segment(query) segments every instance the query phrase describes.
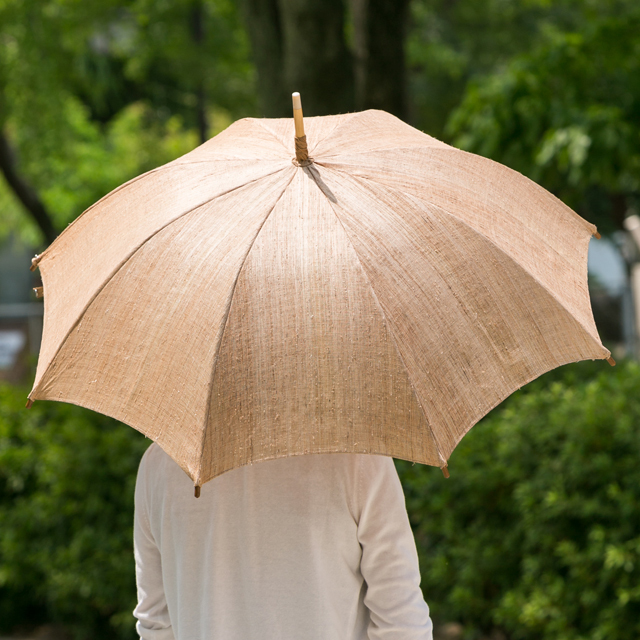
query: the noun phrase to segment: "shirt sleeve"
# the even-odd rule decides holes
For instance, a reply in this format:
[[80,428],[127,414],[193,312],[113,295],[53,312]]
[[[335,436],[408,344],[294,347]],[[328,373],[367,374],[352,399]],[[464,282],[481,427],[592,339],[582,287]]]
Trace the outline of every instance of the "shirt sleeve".
[[148,512],[147,483],[146,473],[153,444],[143,457],[137,476],[135,494],[134,531],[134,549],[138,602],[133,614],[137,619],[136,629],[141,640],[175,640],[167,605],[163,584],[161,554],[152,534]]
[[370,622],[368,632],[370,640],[432,640],[432,623],[420,587],[420,576],[417,552],[406,509],[403,491],[392,459],[380,456],[367,455],[362,457],[357,482],[358,501],[360,509],[358,525],[358,538],[362,548],[361,571],[367,586],[364,602],[370,613]]

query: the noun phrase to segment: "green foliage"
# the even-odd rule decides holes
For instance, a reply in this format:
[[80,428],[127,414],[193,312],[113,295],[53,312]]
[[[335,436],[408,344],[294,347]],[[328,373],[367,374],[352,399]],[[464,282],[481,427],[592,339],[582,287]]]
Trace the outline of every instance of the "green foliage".
[[602,370],[602,363],[566,367],[525,387],[488,416],[465,437],[450,460],[451,479],[444,480],[439,470],[399,463],[421,557],[423,589],[436,619],[462,621],[469,639],[499,627],[513,640],[633,640],[640,635],[640,365],[628,361],[611,370]]
[[543,0],[459,0],[452,2],[445,0],[414,0],[411,4],[411,28],[407,36],[406,49],[414,118],[418,127],[437,138],[447,138],[446,124],[450,114],[461,102],[470,79],[493,72],[514,56],[528,50],[537,40],[542,23],[547,20],[560,20],[558,9]]
[[[90,120],[87,107],[73,97],[69,97],[60,112],[61,126],[67,129],[64,140],[44,155],[42,150],[23,156],[22,169],[39,185],[40,196],[53,217],[58,228],[63,228],[85,209],[117,186],[142,173],[172,160],[198,146],[196,133],[185,129],[179,115],[162,121],[155,120],[150,113],[149,107],[142,102],[134,103],[123,109],[105,126]],[[20,204],[12,199],[7,187],[3,182],[0,186],[0,208],[2,212],[0,235],[12,231],[33,245],[39,245],[38,232],[29,219],[25,217]],[[23,123],[13,118],[9,128],[15,140],[20,141],[29,134],[29,125],[22,131]],[[224,126],[230,122],[224,116],[218,121]]]
[[28,412],[24,407],[26,392],[2,385],[0,389],[0,566],[0,631],[8,631],[13,625],[43,622],[58,622],[66,625],[78,639],[134,638],[135,587],[132,544],[133,492],[138,463],[149,442],[141,434],[108,418],[71,405],[37,401]]
[[[465,437],[450,460],[451,479],[445,481],[438,469],[399,463],[421,559],[424,591],[436,619],[462,621],[470,639],[499,627],[513,640],[632,640],[640,635],[640,396],[640,365],[626,362],[611,371],[599,362],[567,366],[528,385],[502,404]],[[53,621],[65,624],[80,638],[133,638],[134,580],[132,546],[133,488],[138,462],[148,443],[139,433],[104,417],[70,405],[37,402],[29,412],[22,407],[26,393],[3,385],[0,390],[0,621],[5,632],[15,623]]]
[[640,43],[637,35],[640,29],[640,6],[635,2],[622,1],[606,3],[577,2],[575,23],[572,29],[563,29],[556,25],[546,25],[531,51],[513,57],[508,64],[471,83],[461,104],[449,121],[449,135],[453,136],[456,145],[497,160],[529,176],[557,195],[580,213],[609,231],[619,227],[626,212],[624,205],[620,206],[620,198],[627,199],[627,206],[640,203]]
[[[252,66],[249,61],[248,43],[231,0],[175,0],[168,2],[152,0],[88,2],[73,0],[0,0],[0,125],[15,151],[17,171],[38,192],[57,229],[61,230],[91,204],[122,183],[193,149],[199,142],[196,124],[203,118],[208,124],[207,136],[213,136],[238,117],[250,115],[255,107]],[[14,232],[36,247],[41,244],[40,232],[0,176],[0,238]]]

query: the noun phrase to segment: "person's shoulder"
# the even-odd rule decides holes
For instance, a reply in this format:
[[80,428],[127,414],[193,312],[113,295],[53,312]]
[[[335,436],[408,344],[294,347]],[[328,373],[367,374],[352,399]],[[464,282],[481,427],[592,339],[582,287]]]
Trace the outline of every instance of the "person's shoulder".
[[186,475],[167,453],[163,450],[161,446],[154,442],[147,449],[142,457],[137,475],[136,488],[139,495],[143,496],[148,505],[156,504],[158,500],[166,498],[173,490],[174,485],[178,485],[182,490],[186,480],[187,490],[188,495],[190,482]]
[[395,471],[395,467],[393,458],[384,455],[372,454],[357,454],[355,457],[358,465],[363,472],[375,475],[381,473],[387,473],[391,471]]
[[159,445],[152,441],[150,445],[146,450],[141,459],[140,466],[141,469],[157,464],[161,458],[163,454],[166,455]]
[[346,453],[330,453],[307,456],[297,456],[307,461],[300,462],[309,468],[313,468],[322,473],[349,477],[355,482],[367,481],[378,476],[387,476],[396,472],[393,459],[387,456],[374,454]]
[[168,465],[172,462],[167,453],[156,443],[152,442],[143,455],[139,466],[138,477],[143,477],[150,480],[166,474]]
[[349,475],[353,475],[361,481],[363,478],[370,479],[380,476],[387,476],[396,474],[393,458],[384,455],[372,454],[348,453],[332,453],[312,456],[300,456],[309,458],[309,465],[313,459],[313,463],[320,468],[338,470]]
[[370,489],[380,485],[399,482],[398,476],[393,458],[384,455],[370,454],[360,454],[357,457],[358,470],[357,468],[358,485],[362,491],[366,487]]

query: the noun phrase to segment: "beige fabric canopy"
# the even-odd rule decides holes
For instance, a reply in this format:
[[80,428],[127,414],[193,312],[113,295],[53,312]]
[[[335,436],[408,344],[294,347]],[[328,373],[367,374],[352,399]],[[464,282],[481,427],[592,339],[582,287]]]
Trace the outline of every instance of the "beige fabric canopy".
[[452,148],[379,111],[305,119],[311,165],[302,167],[295,164],[293,120],[243,119],[192,152],[115,189],[77,219],[37,260],[42,274],[45,299],[44,335],[31,398],[71,402],[117,418],[157,441],[198,485],[232,468],[261,460],[307,453],[338,452],[377,453],[443,467],[460,439],[481,417],[519,387],[554,367],[573,361],[608,358],[593,321],[587,286],[587,249],[595,228],[531,180],[493,161]]

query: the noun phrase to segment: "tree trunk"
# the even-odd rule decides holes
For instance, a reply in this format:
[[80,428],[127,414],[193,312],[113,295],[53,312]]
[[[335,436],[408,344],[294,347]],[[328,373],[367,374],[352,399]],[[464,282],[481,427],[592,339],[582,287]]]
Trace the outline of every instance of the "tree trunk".
[[[302,95],[304,113],[311,116],[336,114],[355,110],[355,99],[352,58],[345,41],[345,8],[343,0],[279,0],[284,37],[283,60],[285,87],[288,94],[298,90]],[[289,103],[287,117],[292,112]]]
[[343,0],[243,0],[243,8],[258,75],[258,90],[262,115],[269,117],[291,117],[291,92],[298,91],[302,94],[304,115],[326,115],[353,110],[355,105],[354,96],[352,59],[344,38],[345,9]]
[[192,6],[191,13],[191,32],[193,40],[200,55],[200,60],[198,64],[198,75],[196,83],[196,120],[201,144],[208,140],[209,128],[207,113],[207,95],[205,83],[206,74],[203,64],[204,59],[203,46],[205,36],[204,27],[204,11],[202,0],[195,0]]
[[401,117],[405,116],[405,81],[404,40],[408,0],[350,0],[354,37],[355,58],[350,51],[345,40],[345,0],[243,0],[243,9],[258,76],[258,90],[262,115],[269,117],[291,117],[290,94],[295,91],[301,92],[305,115],[324,115],[369,108],[383,109]]
[[0,130],[0,169],[10,187],[26,209],[39,228],[46,242],[50,244],[54,241],[58,233],[49,214],[34,188],[19,174],[16,161],[9,143],[3,131]]
[[279,10],[277,0],[242,0],[241,5],[253,52],[253,56],[257,72],[257,81],[260,115],[264,117],[285,117],[290,115],[291,108],[290,104],[291,100],[285,89],[283,74],[282,33]]
[[351,0],[351,6],[354,36],[357,109],[382,109],[402,118],[406,117],[404,42],[406,27],[408,0]]

